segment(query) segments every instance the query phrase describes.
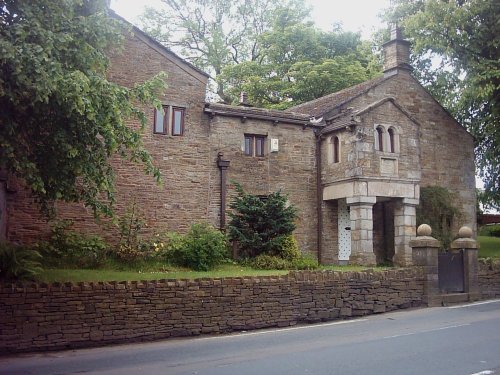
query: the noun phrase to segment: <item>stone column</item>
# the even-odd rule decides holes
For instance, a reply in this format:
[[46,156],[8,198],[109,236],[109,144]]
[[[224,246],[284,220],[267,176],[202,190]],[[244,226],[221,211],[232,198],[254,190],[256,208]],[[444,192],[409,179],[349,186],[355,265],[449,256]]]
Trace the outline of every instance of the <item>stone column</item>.
[[408,266],[412,264],[412,250],[410,246],[410,241],[416,236],[416,207],[419,203],[418,199],[404,198],[396,203],[394,213],[395,238],[394,239],[395,254],[393,260],[395,265],[402,266]]
[[481,297],[478,281],[478,249],[479,247],[477,243],[472,237],[472,230],[468,227],[464,226],[459,229],[458,238],[451,243],[450,248],[452,252],[463,251],[464,261],[464,290],[469,296],[469,301],[479,300]]
[[439,286],[438,265],[438,251],[441,245],[439,241],[430,236],[432,232],[431,228],[428,224],[423,224],[418,227],[417,233],[417,237],[408,243],[412,250],[412,261],[414,266],[422,267],[424,274],[424,291],[423,302],[430,306],[439,306],[441,303]]
[[373,249],[373,206],[376,202],[376,197],[366,196],[362,197],[357,197],[347,198],[347,204],[350,209],[351,231],[351,248],[350,263],[365,265],[376,265],[376,258]]

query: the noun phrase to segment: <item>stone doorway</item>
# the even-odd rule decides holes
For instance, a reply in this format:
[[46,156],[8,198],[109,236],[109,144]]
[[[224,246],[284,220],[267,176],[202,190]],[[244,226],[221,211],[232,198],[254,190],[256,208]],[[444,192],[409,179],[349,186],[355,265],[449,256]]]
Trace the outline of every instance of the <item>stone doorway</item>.
[[343,265],[348,264],[351,253],[351,223],[349,209],[346,202],[346,199],[339,199],[338,202],[338,264]]

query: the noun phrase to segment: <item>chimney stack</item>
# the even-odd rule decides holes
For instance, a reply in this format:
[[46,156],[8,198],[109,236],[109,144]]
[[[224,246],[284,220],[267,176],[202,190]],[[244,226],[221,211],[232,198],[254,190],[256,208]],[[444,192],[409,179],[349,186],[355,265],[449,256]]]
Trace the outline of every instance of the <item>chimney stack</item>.
[[404,39],[401,30],[397,25],[392,25],[390,34],[392,38],[383,45],[384,61],[384,75],[389,76],[395,74],[400,70],[412,71],[413,69],[410,64],[410,42]]
[[248,96],[246,92],[244,91],[243,90],[240,94],[240,101],[239,106],[250,107],[252,107],[248,100]]

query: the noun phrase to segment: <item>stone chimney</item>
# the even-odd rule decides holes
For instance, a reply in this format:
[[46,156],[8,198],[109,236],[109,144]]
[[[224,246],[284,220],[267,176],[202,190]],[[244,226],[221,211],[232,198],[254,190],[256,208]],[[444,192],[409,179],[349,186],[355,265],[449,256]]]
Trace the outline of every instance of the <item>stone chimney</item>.
[[237,105],[247,107],[252,107],[252,106],[248,100],[248,96],[246,92],[244,91],[243,90],[240,94],[240,103]]
[[387,76],[395,74],[400,70],[412,71],[413,69],[410,64],[410,42],[403,39],[401,29],[396,25],[391,26],[391,35],[390,40],[383,45],[384,61],[384,75]]

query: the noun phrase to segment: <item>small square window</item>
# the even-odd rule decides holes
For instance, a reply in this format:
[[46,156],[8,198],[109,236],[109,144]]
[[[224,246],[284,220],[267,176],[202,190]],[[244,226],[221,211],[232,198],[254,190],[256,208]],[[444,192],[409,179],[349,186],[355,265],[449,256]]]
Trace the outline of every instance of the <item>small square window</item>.
[[245,135],[244,152],[246,156],[252,156],[261,157],[265,156],[265,142],[266,136],[250,135]]

